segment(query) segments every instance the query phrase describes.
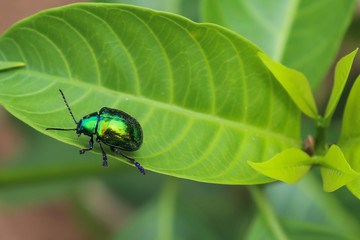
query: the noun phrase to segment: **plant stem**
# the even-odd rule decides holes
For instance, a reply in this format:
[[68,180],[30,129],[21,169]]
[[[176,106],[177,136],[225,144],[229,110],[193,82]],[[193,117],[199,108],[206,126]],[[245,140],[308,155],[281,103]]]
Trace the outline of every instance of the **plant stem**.
[[317,130],[316,128],[315,145],[315,155],[320,156],[324,156],[326,153],[328,148],[327,141],[328,126],[324,125],[322,119],[319,120],[316,120],[316,124]]
[[159,205],[158,230],[158,238],[156,239],[163,240],[170,240],[174,239],[174,221],[175,209],[176,197],[178,189],[178,181],[172,178],[168,178],[163,188],[162,192],[160,196]]
[[286,240],[288,239],[277,218],[275,213],[274,213],[270,204],[266,197],[263,193],[258,186],[249,186],[249,189],[252,196],[256,204],[258,209],[264,218],[265,222],[268,224],[270,229],[274,235],[276,240]]

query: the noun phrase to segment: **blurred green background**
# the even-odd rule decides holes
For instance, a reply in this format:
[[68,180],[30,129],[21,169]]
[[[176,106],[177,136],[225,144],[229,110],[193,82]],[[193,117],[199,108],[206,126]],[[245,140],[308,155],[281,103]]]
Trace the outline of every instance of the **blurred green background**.
[[[0,212],[0,239],[66,239],[70,240],[89,239],[271,239],[268,222],[258,210],[252,195],[254,191],[245,186],[231,186],[207,184],[169,177],[149,172],[144,177],[134,169],[116,160],[110,159],[111,168],[101,169],[101,156],[90,153],[80,156],[77,148],[62,143],[37,132],[8,114],[4,109],[0,108]],[[344,188],[332,193],[323,193],[318,169],[312,169],[311,173],[297,185],[289,185],[278,182],[266,185],[264,192],[270,206],[283,229],[294,239],[346,239],[350,236],[360,240],[358,227],[360,223],[360,201]],[[0,34],[14,23],[41,10],[80,1],[60,0],[22,0],[12,1],[0,0]],[[184,0],[170,1],[123,0],[122,2],[181,14],[195,21],[199,21],[199,1]],[[353,82],[360,72],[358,56],[351,72],[349,80],[334,117],[330,131],[329,142],[336,142],[340,132],[340,125],[346,99]],[[357,7],[355,15],[343,41],[337,60],[360,45],[360,7]],[[332,85],[333,69],[330,69],[326,77],[315,93],[320,112],[322,112],[329,97]],[[311,121],[304,119],[302,131],[304,139],[307,133],[314,133],[314,127]],[[85,164],[92,167],[82,168]]]

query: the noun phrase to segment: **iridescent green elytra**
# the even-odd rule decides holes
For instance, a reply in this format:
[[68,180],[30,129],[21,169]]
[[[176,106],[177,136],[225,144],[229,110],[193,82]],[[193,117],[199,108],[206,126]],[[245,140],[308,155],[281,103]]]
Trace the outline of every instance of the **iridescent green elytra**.
[[82,133],[89,136],[96,134],[102,142],[107,145],[128,151],[135,151],[139,149],[142,144],[143,136],[141,127],[137,120],[128,114],[122,111],[105,107],[100,110],[99,114],[96,112],[88,115],[83,118],[78,122],[77,127],[77,133],[80,134]]
[[76,129],[47,128],[46,130],[75,130],[79,137],[82,134],[90,136],[89,149],[80,149],[80,154],[84,154],[85,152],[93,149],[93,135],[96,135],[96,141],[98,142],[103,154],[103,168],[108,166],[106,154],[102,147],[101,142],[110,146],[110,149],[126,158],[138,168],[141,173],[145,174],[144,168],[136,161],[120,152],[119,149],[127,151],[136,151],[141,147],[143,140],[143,134],[141,126],[137,120],[130,115],[122,111],[115,109],[104,107],[101,109],[99,113],[95,112],[84,117],[78,122],[76,121],[61,89],[59,89],[60,93],[61,93],[71,115],[77,125]]

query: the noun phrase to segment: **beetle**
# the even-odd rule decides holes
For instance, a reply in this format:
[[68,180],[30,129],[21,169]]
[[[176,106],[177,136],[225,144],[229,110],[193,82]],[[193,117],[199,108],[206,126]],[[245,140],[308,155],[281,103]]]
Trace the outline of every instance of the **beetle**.
[[95,112],[84,116],[80,121],[76,121],[63,92],[59,89],[60,92],[73,120],[77,126],[75,129],[51,128],[46,128],[46,130],[75,131],[77,132],[79,138],[82,134],[90,136],[89,148],[80,150],[80,154],[82,154],[93,149],[93,136],[96,135],[96,141],[99,145],[103,156],[103,167],[108,167],[107,156],[102,146],[101,142],[109,146],[112,151],[127,159],[138,168],[141,173],[145,175],[145,170],[138,162],[122,153],[120,150],[131,151],[136,151],[141,147],[143,140],[143,132],[141,126],[137,120],[127,113],[119,110],[106,107],[102,108],[99,113]]

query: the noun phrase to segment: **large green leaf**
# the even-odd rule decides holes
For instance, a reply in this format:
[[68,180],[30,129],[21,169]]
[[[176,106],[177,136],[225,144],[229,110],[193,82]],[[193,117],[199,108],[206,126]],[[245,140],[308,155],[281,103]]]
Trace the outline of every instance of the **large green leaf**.
[[357,0],[318,0],[314,1],[304,0],[229,0],[203,0],[203,21],[215,23],[219,24],[233,30],[246,37],[257,45],[274,60],[294,69],[298,70],[307,76],[313,89],[319,84],[328,70],[339,48],[341,41],[353,15]]
[[[62,88],[77,120],[105,106],[124,110],[137,118],[142,125],[144,133],[144,143],[139,151],[127,154],[137,159],[146,169],[171,175],[200,181],[233,184],[252,184],[273,181],[258,173],[248,165],[247,161],[259,162],[265,161],[285,149],[292,147],[299,148],[301,143],[299,134],[300,114],[290,98],[261,62],[257,55],[260,50],[244,38],[220,27],[208,24],[196,24],[180,16],[127,5],[95,4],[76,4],[42,12],[15,25],[0,38],[0,61],[20,61],[26,64],[25,68],[0,72],[0,101],[9,112],[41,132],[67,143],[81,147],[88,147],[89,137],[78,137],[72,132],[44,131],[48,127],[74,128],[74,124],[57,89]],[[96,145],[95,152],[101,152]],[[126,160],[112,153],[116,158]]]

